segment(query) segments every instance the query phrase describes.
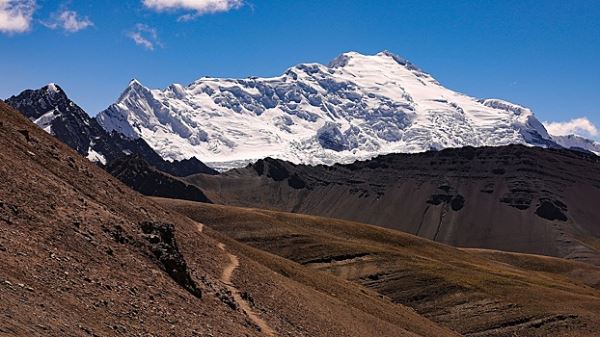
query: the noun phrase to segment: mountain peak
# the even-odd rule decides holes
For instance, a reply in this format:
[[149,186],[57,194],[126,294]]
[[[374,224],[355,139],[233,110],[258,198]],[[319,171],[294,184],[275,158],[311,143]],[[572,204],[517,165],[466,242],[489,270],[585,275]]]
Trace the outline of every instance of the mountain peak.
[[497,146],[511,144],[525,144],[547,146],[551,142],[542,125],[529,110],[498,100],[484,102],[446,88],[403,58],[388,51],[367,55],[352,51],[341,54],[327,68],[315,63],[305,63],[289,69],[283,76],[267,78],[233,79],[203,78],[187,89],[172,85],[163,90],[133,89],[142,86],[133,81],[120,100],[98,115],[98,122],[109,131],[117,131],[133,139],[142,138],[167,160],[179,160],[197,156],[219,168],[238,167],[267,156],[297,163],[314,164],[346,163],[390,152],[414,152],[464,146]]
[[45,86],[39,89],[35,90],[31,90],[31,92],[41,96],[46,96],[53,101],[64,100],[68,99],[68,98],[65,93],[60,86],[55,83],[50,83]]
[[339,68],[347,66],[351,61],[353,61],[359,64],[363,64],[379,60],[383,58],[390,58],[398,64],[405,67],[410,70],[422,71],[419,68],[404,58],[398,55],[387,50],[385,50],[373,55],[368,55],[353,51],[346,52],[340,55],[330,62],[328,66],[331,68]]
[[406,59],[398,55],[387,50],[384,50],[384,51],[377,53],[376,56],[383,57],[387,57],[391,58],[399,64],[406,67],[411,70],[413,70],[422,71],[418,67]]
[[600,156],[600,142],[593,140],[574,134],[564,136],[559,136],[551,135],[553,141],[554,141],[561,146],[568,149],[578,150],[582,150],[590,152]]
[[128,88],[136,89],[146,89],[146,87],[138,80],[134,78],[128,83]]
[[134,79],[130,80],[126,89],[124,90],[119,98],[119,102],[120,101],[124,100],[133,95],[136,96],[147,91],[149,91],[150,90],[143,85],[142,86],[141,82],[134,78]]
[[64,91],[56,83],[50,83],[45,86],[38,89],[32,89],[26,90],[15,96],[9,98],[5,101],[14,108],[20,111],[31,120],[36,120],[46,114],[49,114],[40,123],[45,125],[51,122],[55,115],[54,112],[59,107],[66,107],[70,102]]
[[49,83],[48,85],[44,87],[48,93],[55,94],[61,92],[62,90],[59,86],[54,83]]

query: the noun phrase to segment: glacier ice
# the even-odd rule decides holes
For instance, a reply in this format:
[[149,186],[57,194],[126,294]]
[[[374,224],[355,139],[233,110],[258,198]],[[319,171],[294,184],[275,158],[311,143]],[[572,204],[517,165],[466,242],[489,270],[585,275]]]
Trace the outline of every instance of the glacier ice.
[[163,90],[147,88],[134,79],[115,103],[97,116],[98,121],[106,130],[119,132],[130,138],[142,138],[166,160],[180,160],[195,156],[214,166],[233,167],[266,157],[285,159],[295,163],[316,164],[344,163],[392,152],[418,152],[451,147],[520,144],[548,146],[554,144],[543,126],[528,108],[497,99],[480,100],[445,88],[430,75],[406,60],[389,52],[370,55],[348,52],[338,57],[327,66],[314,63],[294,66],[277,77],[267,78],[225,79],[204,77],[186,86],[175,83]]

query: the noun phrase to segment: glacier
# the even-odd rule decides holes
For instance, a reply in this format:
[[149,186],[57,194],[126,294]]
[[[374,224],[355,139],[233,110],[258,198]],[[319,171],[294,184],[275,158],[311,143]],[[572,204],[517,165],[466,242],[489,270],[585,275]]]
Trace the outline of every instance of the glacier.
[[409,153],[468,146],[501,146],[511,144],[523,144],[533,146],[557,146],[530,109],[498,99],[477,99],[446,88],[427,73],[405,59],[386,51],[373,55],[365,55],[355,52],[344,53],[327,65],[314,63],[300,64],[289,69],[281,76],[269,78],[224,79],[204,77],[188,85],[174,84],[164,89],[150,89],[133,79],[117,101],[97,116],[98,122],[109,132],[116,131],[132,139],[142,138],[166,160],[179,160],[196,157],[214,167],[224,169],[242,166],[262,158],[271,157],[304,164],[324,164],[347,163],[389,153]]

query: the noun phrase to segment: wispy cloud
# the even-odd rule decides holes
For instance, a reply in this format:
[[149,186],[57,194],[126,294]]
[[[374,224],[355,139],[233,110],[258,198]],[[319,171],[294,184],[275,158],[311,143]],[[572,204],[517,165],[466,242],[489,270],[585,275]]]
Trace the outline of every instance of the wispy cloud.
[[545,122],[543,123],[546,128],[550,134],[556,136],[577,135],[585,137],[597,137],[600,133],[597,127],[586,117],[582,117],[563,122]]
[[35,0],[0,0],[0,32],[9,34],[22,33],[30,30],[33,14],[36,8],[36,4]]
[[191,11],[191,12],[180,17],[179,20],[189,20],[201,15],[221,12],[225,12],[242,7],[244,4],[244,0],[143,0],[143,5],[148,8],[158,11],[175,10],[182,10]]
[[45,26],[51,29],[62,29],[67,32],[70,33],[78,32],[94,25],[92,21],[87,17],[79,17],[77,12],[65,9],[58,12],[52,15],[52,18],[48,21],[43,23]]
[[136,24],[134,29],[127,34],[137,45],[142,47],[148,50],[154,50],[156,46],[163,47],[158,37],[157,29],[144,24]]

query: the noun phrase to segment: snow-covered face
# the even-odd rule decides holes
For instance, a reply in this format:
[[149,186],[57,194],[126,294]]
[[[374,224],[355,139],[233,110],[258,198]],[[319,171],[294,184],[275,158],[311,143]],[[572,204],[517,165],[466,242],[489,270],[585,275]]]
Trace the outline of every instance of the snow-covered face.
[[392,152],[417,152],[450,147],[471,146],[490,146],[524,143],[540,145],[550,137],[528,109],[501,100],[478,100],[443,87],[432,77],[409,62],[388,52],[369,56],[351,52],[340,56],[328,66],[317,64],[301,64],[289,69],[280,77],[236,79],[201,78],[188,86],[172,85],[164,90],[151,90],[133,80],[117,102],[99,115],[98,120],[106,130],[120,132],[131,138],[142,137],[165,159],[182,159],[194,156],[214,165],[239,166],[264,157],[282,158],[296,163],[329,164],[354,161]]

